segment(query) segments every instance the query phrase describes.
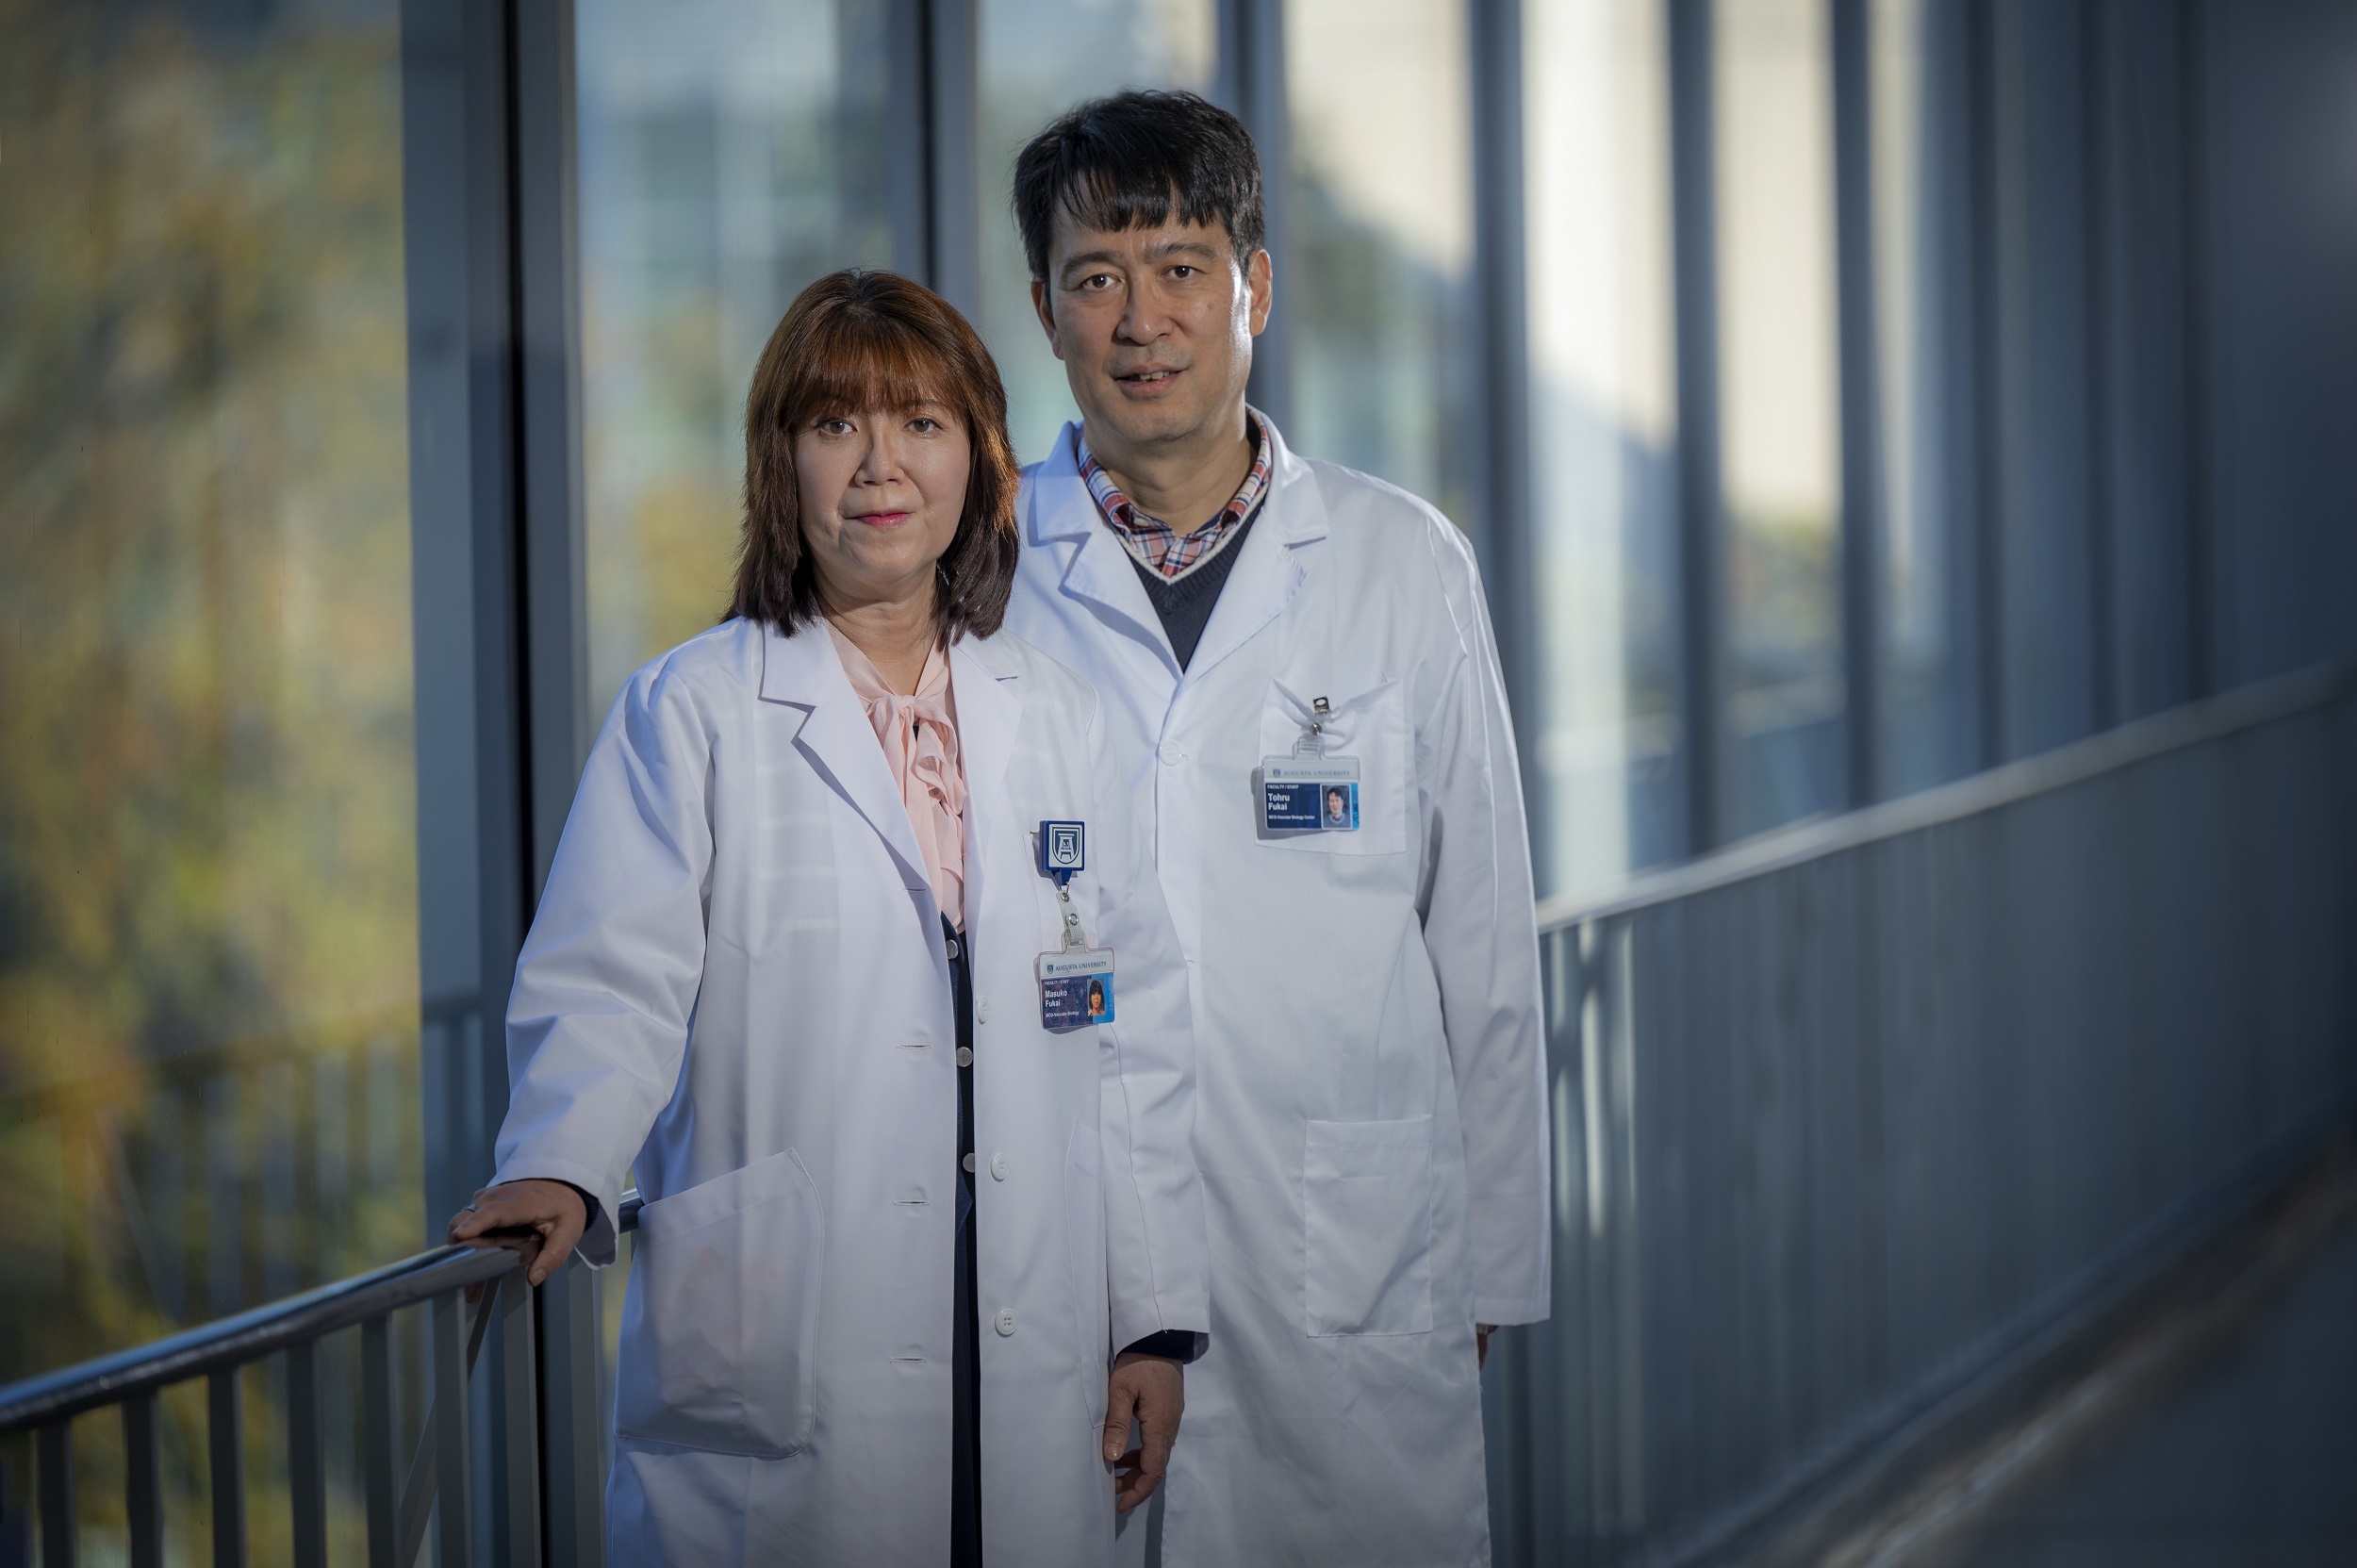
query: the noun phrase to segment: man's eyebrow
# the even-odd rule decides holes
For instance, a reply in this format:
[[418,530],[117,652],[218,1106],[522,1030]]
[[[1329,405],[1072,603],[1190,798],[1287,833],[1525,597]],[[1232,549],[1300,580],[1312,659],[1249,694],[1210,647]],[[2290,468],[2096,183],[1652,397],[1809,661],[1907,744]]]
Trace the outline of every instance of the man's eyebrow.
[[1206,240],[1174,238],[1158,242],[1148,247],[1147,254],[1150,260],[1183,255],[1216,256],[1221,249],[1217,245]]

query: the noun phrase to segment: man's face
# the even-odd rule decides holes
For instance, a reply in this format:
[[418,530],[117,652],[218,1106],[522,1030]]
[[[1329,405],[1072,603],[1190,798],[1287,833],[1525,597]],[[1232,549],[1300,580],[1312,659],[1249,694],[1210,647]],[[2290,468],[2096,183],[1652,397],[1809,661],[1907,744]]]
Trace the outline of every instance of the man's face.
[[1035,305],[1056,355],[1065,364],[1071,389],[1093,432],[1134,447],[1178,441],[1238,417],[1251,363],[1252,338],[1265,327],[1271,301],[1268,253],[1255,252],[1248,268],[1239,265],[1225,224],[1170,222],[1154,227],[1112,231],[1085,226],[1059,207],[1048,256],[1049,277],[1032,283]]

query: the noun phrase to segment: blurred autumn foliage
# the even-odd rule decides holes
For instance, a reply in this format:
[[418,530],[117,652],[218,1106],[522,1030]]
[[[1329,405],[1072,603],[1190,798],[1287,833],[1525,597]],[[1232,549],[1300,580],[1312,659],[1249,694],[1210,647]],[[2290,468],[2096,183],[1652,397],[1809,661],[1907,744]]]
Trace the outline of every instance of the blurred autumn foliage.
[[[0,0],[0,1381],[44,1370],[413,1250],[422,1229],[417,1125],[418,983],[398,11],[395,2],[223,6]],[[168,1419],[167,1471],[175,1500],[192,1489],[201,1425]],[[104,1477],[84,1474],[86,1507],[107,1508]],[[256,1495],[256,1543],[282,1539]],[[258,1461],[275,1428],[250,1415]]]

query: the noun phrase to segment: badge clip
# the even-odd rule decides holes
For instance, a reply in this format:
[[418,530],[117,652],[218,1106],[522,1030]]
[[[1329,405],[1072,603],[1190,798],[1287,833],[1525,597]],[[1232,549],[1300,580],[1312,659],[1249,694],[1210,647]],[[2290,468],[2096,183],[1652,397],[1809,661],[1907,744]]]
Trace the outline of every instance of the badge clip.
[[1328,752],[1323,731],[1333,716],[1328,698],[1320,695],[1311,701],[1311,716],[1289,756],[1265,758],[1256,776],[1261,834],[1265,836],[1289,836],[1299,834],[1356,832],[1360,824],[1360,772],[1357,759]]
[[1035,839],[1038,870],[1056,883],[1062,928],[1061,950],[1040,953],[1034,968],[1041,989],[1041,1025],[1045,1029],[1059,1033],[1113,1021],[1113,953],[1110,949],[1091,949],[1068,885],[1073,875],[1085,868],[1085,827],[1081,821],[1042,820]]
[[1317,696],[1312,702],[1313,717],[1294,747],[1294,756],[1323,756],[1325,750],[1323,732],[1326,721],[1332,717],[1328,699],[1325,696]]
[[1072,875],[1085,868],[1085,826],[1081,821],[1042,820],[1035,839],[1038,868],[1042,875],[1053,878],[1061,889]]

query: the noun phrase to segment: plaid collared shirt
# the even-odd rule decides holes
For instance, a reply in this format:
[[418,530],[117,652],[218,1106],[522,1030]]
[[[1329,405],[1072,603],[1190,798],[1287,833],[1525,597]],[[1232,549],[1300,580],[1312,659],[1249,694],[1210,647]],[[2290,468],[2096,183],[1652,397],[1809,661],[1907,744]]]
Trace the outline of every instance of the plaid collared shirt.
[[1105,471],[1088,447],[1084,434],[1076,433],[1079,470],[1101,513],[1129,553],[1149,570],[1173,583],[1183,578],[1216,555],[1251,514],[1269,483],[1272,444],[1264,422],[1257,411],[1246,409],[1256,445],[1254,462],[1237,493],[1206,526],[1184,534],[1137,509]]

